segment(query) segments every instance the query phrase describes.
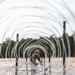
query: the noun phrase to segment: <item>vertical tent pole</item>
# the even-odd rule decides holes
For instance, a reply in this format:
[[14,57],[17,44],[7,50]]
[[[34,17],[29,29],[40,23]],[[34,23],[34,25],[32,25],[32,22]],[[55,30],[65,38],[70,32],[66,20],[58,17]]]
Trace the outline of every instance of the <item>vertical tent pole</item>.
[[[65,54],[66,50],[65,52],[66,48],[66,22],[64,20],[63,25],[63,40],[64,44],[63,49],[63,75],[66,75],[66,52]],[[65,45],[65,49],[64,47]]]
[[74,37],[73,35],[74,43],[74,58],[75,56],[75,30],[74,33]]
[[[44,57],[44,69],[45,67],[45,55]],[[45,68],[44,70],[44,75],[46,75]]]
[[28,75],[28,69],[27,58],[27,50],[26,52],[26,75]]
[[[50,66],[51,59],[50,59],[51,55],[50,55],[50,50],[49,50],[49,73],[50,73],[50,75],[51,75],[51,66]],[[50,49],[50,48],[49,48]]]
[[18,44],[19,38],[19,34],[17,34],[16,39],[17,43],[16,48],[16,71],[15,75],[18,75]]

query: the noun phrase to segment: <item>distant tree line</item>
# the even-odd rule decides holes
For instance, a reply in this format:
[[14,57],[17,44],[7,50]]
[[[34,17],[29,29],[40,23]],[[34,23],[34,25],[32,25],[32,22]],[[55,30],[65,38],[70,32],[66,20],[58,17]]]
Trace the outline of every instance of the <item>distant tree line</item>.
[[[2,42],[1,47],[0,54],[0,58],[12,58],[10,57],[15,58],[16,54],[16,46],[18,49],[18,57],[22,58],[23,57],[27,57],[25,56],[24,55],[25,50],[27,47],[31,47],[32,45],[32,48],[29,48],[28,49],[30,49],[29,54],[28,52],[27,56],[31,56],[35,50],[35,49],[39,49],[40,51],[40,56],[43,57],[45,56],[45,54],[43,50],[41,49],[43,49],[47,52],[47,56],[49,56],[48,53],[49,53],[49,51],[51,56],[62,57],[63,55],[63,49],[65,49],[66,49],[67,56],[71,55],[69,56],[74,57],[75,55],[75,48],[74,39],[73,35],[69,36],[67,35],[69,34],[66,34],[68,38],[67,37],[66,46],[65,48],[62,46],[64,46],[63,43],[63,37],[49,36],[51,37],[41,37],[38,39],[29,38],[25,39],[24,38],[20,40],[18,41],[20,42],[17,42],[9,38],[8,38],[4,41]],[[36,47],[34,47],[35,44]],[[26,53],[25,54],[26,56]]]

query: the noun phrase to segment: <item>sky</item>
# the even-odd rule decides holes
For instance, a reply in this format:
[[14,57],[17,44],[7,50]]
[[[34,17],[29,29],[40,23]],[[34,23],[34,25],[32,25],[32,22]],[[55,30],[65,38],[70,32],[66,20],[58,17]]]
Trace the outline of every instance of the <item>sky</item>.
[[0,42],[4,41],[6,38],[10,38],[14,40],[16,40],[16,34],[19,34],[20,35],[20,39],[25,38],[38,38],[42,36],[48,36],[48,37],[52,35],[58,36],[62,36],[63,32],[63,21],[66,21],[66,32],[70,35],[74,33],[75,31],[75,24],[74,26],[75,22],[75,0],[0,0]]

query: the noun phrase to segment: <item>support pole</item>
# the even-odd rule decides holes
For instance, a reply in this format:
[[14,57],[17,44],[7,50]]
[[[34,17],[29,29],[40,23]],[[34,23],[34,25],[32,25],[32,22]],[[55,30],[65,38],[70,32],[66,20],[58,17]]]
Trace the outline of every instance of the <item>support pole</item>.
[[[63,44],[64,42],[63,49],[63,75],[66,75],[66,22],[64,20],[63,25]],[[64,47],[65,45],[65,49]]]
[[15,75],[18,75],[18,44],[19,38],[19,34],[17,34],[16,39],[17,43],[16,48],[16,70]]
[[[49,50],[49,73],[50,73],[50,75],[51,75],[51,66],[50,66],[51,59],[50,59],[51,58],[51,55],[50,55],[50,50]],[[49,48],[50,49],[50,48]]]
[[28,69],[27,58],[27,50],[26,52],[26,75],[28,75]]
[[[44,58],[44,68],[47,67],[45,65],[46,61],[45,60],[45,55]],[[44,71],[44,75],[46,75],[46,73],[45,68]]]
[[74,37],[73,35],[74,43],[74,58],[75,56],[75,30],[74,33]]

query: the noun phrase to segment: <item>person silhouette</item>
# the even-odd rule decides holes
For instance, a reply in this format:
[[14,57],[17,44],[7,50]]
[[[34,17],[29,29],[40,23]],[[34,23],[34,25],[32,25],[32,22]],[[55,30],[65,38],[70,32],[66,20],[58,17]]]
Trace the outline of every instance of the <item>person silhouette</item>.
[[36,73],[36,71],[38,63],[36,61],[37,58],[41,65],[42,61],[40,59],[40,51],[39,50],[35,50],[35,51],[32,55],[30,59],[31,65],[33,65],[31,68],[31,75],[35,75]]

